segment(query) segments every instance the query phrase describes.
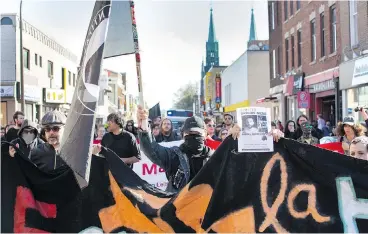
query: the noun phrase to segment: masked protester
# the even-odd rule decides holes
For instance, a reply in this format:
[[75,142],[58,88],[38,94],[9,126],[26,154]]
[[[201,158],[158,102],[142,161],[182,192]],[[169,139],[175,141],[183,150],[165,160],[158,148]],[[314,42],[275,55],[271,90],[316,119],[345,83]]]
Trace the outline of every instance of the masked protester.
[[308,122],[303,122],[300,126],[303,134],[302,135],[301,137],[297,139],[298,142],[306,144],[313,145],[319,144],[319,142],[318,138],[312,136],[312,132],[313,126]]
[[[31,150],[44,143],[38,136],[38,132],[36,124],[25,119],[18,133],[18,138],[12,141],[11,143],[17,146],[18,150],[17,149],[17,153],[21,154],[21,156],[25,157],[30,158],[30,154]],[[10,146],[9,152],[10,156],[14,157],[15,153],[15,151],[12,146],[11,148]]]
[[172,147],[168,148],[160,145],[155,141],[150,131],[147,120],[148,116],[147,112],[140,107],[138,108],[138,119],[140,128],[139,135],[142,150],[151,161],[165,170],[167,178],[169,181],[166,191],[171,192],[178,192],[197,174],[214,151],[207,146],[205,146],[205,134],[204,123],[202,119],[196,116],[191,117],[186,119],[182,129],[183,133],[184,141],[179,147]]
[[47,172],[54,170],[59,167],[66,164],[59,155],[60,146],[66,120],[66,116],[60,111],[55,110],[49,112],[45,114],[41,121],[42,129],[44,130],[45,134],[46,143],[39,145],[31,151],[31,161],[40,169]]

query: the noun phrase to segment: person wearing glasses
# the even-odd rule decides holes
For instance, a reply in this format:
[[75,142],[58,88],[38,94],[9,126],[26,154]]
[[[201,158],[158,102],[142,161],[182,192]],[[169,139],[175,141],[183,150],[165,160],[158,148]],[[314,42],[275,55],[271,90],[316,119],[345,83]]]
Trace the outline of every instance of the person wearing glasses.
[[302,132],[302,136],[297,139],[298,142],[311,145],[315,145],[319,144],[319,142],[318,138],[312,136],[312,132],[313,126],[308,122],[304,122],[300,124],[300,125]]
[[225,127],[228,131],[229,130],[233,127],[234,123],[234,119],[232,115],[230,114],[224,114],[224,125],[225,123],[224,129]]
[[66,116],[60,111],[55,110],[49,112],[44,115],[41,121],[42,129],[44,130],[46,142],[43,144],[39,145],[31,151],[30,159],[39,169],[44,171],[49,172],[65,164],[59,155],[60,146],[66,120]]
[[206,132],[207,133],[207,137],[213,139],[211,140],[220,141],[222,140],[215,134],[215,130],[216,126],[214,122],[211,118],[206,118],[204,119]]

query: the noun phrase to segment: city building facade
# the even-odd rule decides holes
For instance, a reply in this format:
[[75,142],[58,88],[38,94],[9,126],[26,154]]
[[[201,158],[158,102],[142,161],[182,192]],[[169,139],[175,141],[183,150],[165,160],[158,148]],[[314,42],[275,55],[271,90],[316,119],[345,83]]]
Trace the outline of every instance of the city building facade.
[[78,58],[72,53],[49,36],[39,30],[27,22],[23,20],[23,49],[20,48],[20,22],[19,17],[15,14],[2,14],[1,17],[1,118],[1,125],[3,126],[11,122],[14,112],[21,109],[20,98],[21,97],[20,90],[20,53],[23,53],[24,79],[25,114],[27,119],[34,121],[40,120],[45,112],[55,109],[58,109],[66,113],[69,109],[72,98],[77,81],[77,76]]
[[[307,115],[311,120],[315,120],[317,114],[322,114],[325,120],[329,120],[335,123],[341,118],[339,83],[339,65],[341,61],[341,53],[340,8],[341,2],[332,0],[328,1],[268,1],[270,42],[270,85],[271,83],[270,95],[274,95],[276,99],[279,103],[277,108],[273,108],[273,112],[285,113],[284,120],[295,120],[301,114]],[[276,115],[280,118],[280,114]]]
[[340,65],[340,85],[339,87],[342,93],[342,115],[345,116],[353,115],[356,119],[363,120],[361,114],[354,112],[354,108],[363,106],[368,107],[368,25],[368,15],[367,13],[368,5],[367,1],[360,1],[352,0],[350,1],[344,1],[340,2],[341,8],[340,12],[341,34],[346,36],[341,38],[342,58],[344,59]]

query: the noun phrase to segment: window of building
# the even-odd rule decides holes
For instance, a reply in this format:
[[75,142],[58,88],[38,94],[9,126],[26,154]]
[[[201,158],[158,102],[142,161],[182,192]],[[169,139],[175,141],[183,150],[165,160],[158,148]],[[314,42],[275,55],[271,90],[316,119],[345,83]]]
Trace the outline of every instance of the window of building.
[[298,56],[297,57],[298,67],[302,66],[301,65],[301,47],[302,43],[301,38],[302,34],[301,36],[302,33],[301,30],[298,30],[297,33],[297,52]]
[[53,63],[54,62],[48,61],[48,77],[52,79],[54,74]]
[[316,59],[316,30],[315,19],[314,19],[310,22],[311,38],[311,61],[315,61]]
[[358,44],[358,21],[357,4],[357,0],[350,0],[349,3],[350,13],[349,11],[350,17],[350,39],[351,45],[352,47]]
[[295,60],[295,50],[294,39],[294,35],[292,35],[291,38],[291,68],[294,68]]
[[282,62],[281,54],[282,56],[281,51],[281,46],[278,46],[277,49],[277,68],[276,72],[278,75],[281,74],[281,60]]
[[24,48],[23,49],[23,66],[28,69],[30,69],[30,56],[29,58],[30,51],[28,49]]
[[35,65],[38,65],[38,56],[35,52],[35,59],[34,57],[35,63]]
[[272,65],[273,77],[275,80],[276,76],[276,53],[274,49],[272,52]]
[[336,9],[335,5],[334,5],[330,7],[330,14],[331,32],[331,41],[330,45],[331,53],[332,53],[336,52],[337,48],[337,33],[336,16]]
[[285,39],[285,67],[286,73],[289,69],[289,39],[287,39],[289,38]]
[[39,66],[42,67],[42,56],[39,56]]
[[276,10],[275,12],[276,8],[276,2],[272,2],[271,5],[271,18],[270,16],[271,22],[271,26],[272,30],[274,30],[276,26]]
[[285,22],[288,18],[288,1],[284,1],[284,20]]
[[76,84],[76,74],[73,73],[73,85],[75,88]]
[[324,13],[321,13],[320,16],[320,31],[321,29],[320,35],[321,39],[320,37],[321,53],[321,57],[324,57],[325,55],[326,46],[325,37],[325,25],[324,21],[325,21]]
[[68,83],[70,87],[72,84],[72,80],[71,73],[72,72],[68,71]]
[[296,9],[299,10],[301,6],[301,4],[300,0],[296,0]]
[[1,20],[1,25],[13,25],[13,22],[11,18],[7,17],[3,17]]
[[290,9],[290,16],[292,16],[294,14],[293,9],[294,11],[293,6],[294,8],[293,4],[294,0],[289,1],[290,5],[289,3]]

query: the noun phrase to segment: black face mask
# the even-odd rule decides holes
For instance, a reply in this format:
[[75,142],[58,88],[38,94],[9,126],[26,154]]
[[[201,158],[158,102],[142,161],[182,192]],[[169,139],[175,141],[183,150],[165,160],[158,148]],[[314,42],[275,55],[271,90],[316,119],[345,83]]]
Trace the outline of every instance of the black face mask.
[[194,157],[199,156],[202,154],[204,147],[204,142],[205,138],[203,136],[197,135],[188,135],[184,137],[184,142],[180,147],[181,150],[188,156]]

